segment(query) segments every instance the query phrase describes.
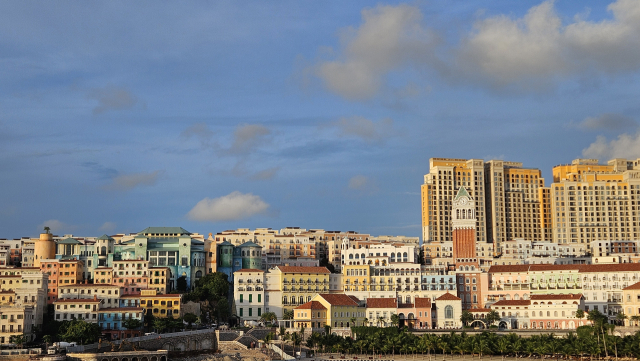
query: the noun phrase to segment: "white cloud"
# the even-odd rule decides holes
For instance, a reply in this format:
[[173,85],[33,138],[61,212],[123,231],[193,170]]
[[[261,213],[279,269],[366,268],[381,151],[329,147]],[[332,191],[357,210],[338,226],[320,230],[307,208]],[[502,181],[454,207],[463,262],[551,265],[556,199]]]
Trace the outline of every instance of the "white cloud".
[[602,160],[608,160],[616,158],[636,159],[640,157],[640,132],[632,135],[626,133],[619,135],[617,139],[609,141],[603,136],[597,136],[596,141],[582,151],[583,156],[587,158],[594,158]]
[[217,222],[226,221],[231,221],[243,219],[259,214],[264,214],[269,210],[269,205],[258,196],[249,193],[245,194],[235,191],[227,195],[215,199],[205,198],[200,201],[188,212],[187,217],[192,220],[199,221]]
[[116,229],[117,226],[116,223],[112,222],[106,222],[102,224],[102,226],[98,229],[100,232],[109,233],[114,233]]
[[98,105],[93,110],[93,114],[96,115],[103,113],[110,110],[124,110],[133,108],[138,102],[137,97],[124,87],[117,87],[113,85],[108,85],[104,87],[92,89],[88,94],[88,98],[93,99],[98,101]]
[[590,21],[578,15],[566,23],[556,12],[553,1],[546,1],[532,7],[520,18],[502,15],[479,18],[472,31],[446,45],[434,31],[423,24],[423,16],[417,7],[407,5],[391,6],[380,6],[362,11],[362,24],[357,28],[343,29],[342,47],[337,51],[328,52],[332,57],[304,70],[316,75],[330,91],[350,100],[371,99],[386,86],[386,80],[392,72],[411,70],[423,74],[437,74],[454,83],[471,83],[496,89],[512,89],[528,91],[537,91],[551,88],[560,80],[571,77],[619,74],[640,69],[640,0],[619,0],[607,6],[612,18],[598,21]]
[[608,9],[612,14],[612,19],[593,22],[576,17],[572,23],[564,25],[555,10],[553,1],[547,1],[530,9],[524,17],[515,19],[502,15],[495,16],[478,21],[475,25],[475,31],[463,40],[456,54],[458,74],[464,78],[478,80],[497,87],[514,86],[523,89],[536,89],[552,85],[557,79],[586,72],[619,73],[640,68],[640,2],[633,0],[620,0],[609,5]]
[[383,85],[385,74],[406,64],[416,61],[429,61],[432,57],[432,51],[436,43],[436,38],[433,33],[421,27],[422,15],[417,7],[402,4],[396,7],[392,6],[378,6],[372,9],[362,9],[363,24],[357,29],[349,28],[342,31],[342,53],[337,60],[321,62],[315,66],[315,73],[329,90],[338,94],[348,99],[359,100],[373,97]]
[[271,133],[269,129],[261,125],[255,124],[251,124],[249,125],[244,125],[240,126],[235,130],[231,147],[229,148],[229,152],[235,154],[245,154],[256,148],[260,144],[259,142],[267,135]]
[[70,232],[76,228],[76,226],[70,225],[58,220],[52,219],[46,221],[39,225],[38,226],[39,231],[43,231],[44,227],[49,227],[52,233],[56,233],[56,232],[61,234],[65,232]]
[[627,128],[631,128],[637,126],[637,123],[632,119],[626,116],[620,114],[610,113],[605,113],[595,117],[588,117],[578,124],[579,128],[587,130],[598,130],[602,129],[607,130],[618,130]]
[[156,184],[158,179],[163,173],[163,171],[157,170],[156,171],[148,173],[143,172],[139,173],[125,174],[114,177],[111,183],[105,186],[105,189],[113,190],[126,191],[141,186],[151,186]]
[[380,141],[391,136],[393,125],[393,119],[387,118],[377,122],[373,121],[360,116],[353,116],[355,117],[343,118],[333,124],[339,129],[339,134],[346,137],[353,136],[360,138],[367,141]]

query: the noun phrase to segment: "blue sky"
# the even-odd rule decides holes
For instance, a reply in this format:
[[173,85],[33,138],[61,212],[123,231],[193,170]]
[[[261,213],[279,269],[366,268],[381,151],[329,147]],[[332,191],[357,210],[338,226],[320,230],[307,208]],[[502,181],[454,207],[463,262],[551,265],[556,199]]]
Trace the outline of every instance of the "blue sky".
[[34,236],[47,224],[56,232],[95,237],[103,233],[136,232],[150,226],[179,226],[203,234],[241,227],[298,227],[416,236],[420,235],[420,187],[431,157],[506,159],[541,169],[549,184],[551,167],[579,157],[640,158],[639,114],[640,36],[640,1],[575,1],[529,1],[403,2],[326,1],[234,2],[1,2],[0,12],[0,237]]

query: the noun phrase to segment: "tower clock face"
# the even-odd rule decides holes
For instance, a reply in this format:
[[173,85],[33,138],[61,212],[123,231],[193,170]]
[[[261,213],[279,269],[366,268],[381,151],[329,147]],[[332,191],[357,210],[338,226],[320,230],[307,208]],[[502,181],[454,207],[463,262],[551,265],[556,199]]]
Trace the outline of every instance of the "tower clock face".
[[463,197],[459,200],[459,204],[462,205],[466,205],[468,201],[469,200],[465,197]]

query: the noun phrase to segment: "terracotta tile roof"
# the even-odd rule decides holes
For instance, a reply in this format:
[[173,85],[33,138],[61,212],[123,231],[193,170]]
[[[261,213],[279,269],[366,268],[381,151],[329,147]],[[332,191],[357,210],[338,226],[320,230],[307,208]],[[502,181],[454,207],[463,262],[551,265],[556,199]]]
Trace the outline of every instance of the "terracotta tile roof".
[[431,298],[415,297],[415,307],[418,308],[431,308]]
[[454,295],[448,292],[435,299],[435,301],[452,301],[461,300],[461,299]]
[[640,282],[636,282],[638,283],[632,284],[632,285],[625,288],[622,290],[640,290]]
[[348,296],[354,301],[359,304],[360,302],[360,301],[356,296],[350,295]]
[[326,310],[326,306],[325,308],[320,302],[316,301],[311,301],[295,308],[296,309],[303,309],[322,310]]
[[397,308],[397,299],[393,298],[367,298],[366,303],[366,307],[369,308]]
[[527,272],[529,269],[529,265],[494,265],[489,268],[489,273],[514,272]]
[[319,294],[319,296],[326,300],[330,305],[335,306],[356,306],[359,304],[350,297],[344,294]]
[[331,272],[325,267],[312,267],[290,266],[277,266],[278,269],[283,272],[288,273],[308,273],[306,274],[324,273],[328,274]]
[[501,300],[491,305],[492,309],[495,306],[528,306],[532,303],[531,302],[530,300]]
[[530,298],[532,300],[564,300],[568,299],[575,300],[579,300],[582,296],[582,294],[548,294],[544,295],[531,295]]
[[620,264],[607,264],[587,265],[583,265],[579,268],[581,273],[588,272],[625,272],[640,271],[640,263],[624,263]]
[[489,308],[481,308],[477,309],[469,309],[468,311],[471,313],[480,313],[489,312],[492,310]]
[[239,270],[234,272],[234,273],[245,272],[259,272],[263,273],[264,272],[263,270],[255,269],[241,269]]

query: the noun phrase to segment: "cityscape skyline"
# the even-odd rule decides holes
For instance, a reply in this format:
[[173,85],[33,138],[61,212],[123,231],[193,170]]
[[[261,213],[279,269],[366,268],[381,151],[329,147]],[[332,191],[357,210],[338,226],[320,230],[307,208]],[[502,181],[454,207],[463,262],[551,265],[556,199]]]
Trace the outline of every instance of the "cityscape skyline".
[[539,169],[549,186],[552,166],[580,158],[599,158],[602,164],[613,158],[637,159],[640,151],[638,92],[640,4],[621,0],[613,2],[467,2],[463,4],[382,2],[374,6],[367,2],[332,3],[294,2],[241,5],[230,2],[176,6],[172,4],[127,4],[130,11],[123,12],[120,4],[0,4],[0,65],[0,188],[0,237],[36,236],[46,224],[57,234],[95,235],[138,232],[148,226],[177,225],[202,234],[240,228],[301,226],[383,235],[422,236],[420,189],[432,156],[521,162],[526,168]]

